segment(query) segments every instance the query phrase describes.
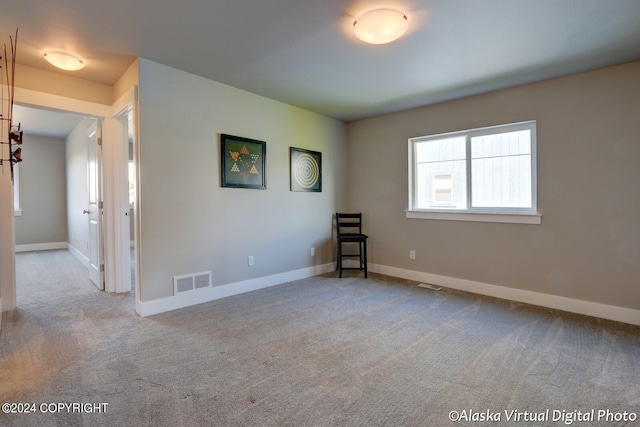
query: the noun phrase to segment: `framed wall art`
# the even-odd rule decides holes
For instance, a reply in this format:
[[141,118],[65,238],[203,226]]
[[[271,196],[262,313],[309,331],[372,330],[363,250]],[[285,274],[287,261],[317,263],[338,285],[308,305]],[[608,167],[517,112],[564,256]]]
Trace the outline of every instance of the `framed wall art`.
[[221,175],[222,187],[261,189],[266,189],[266,142],[225,134],[221,134]]
[[321,160],[322,154],[319,152],[292,147],[290,147],[290,191],[307,192],[322,192],[322,168]]

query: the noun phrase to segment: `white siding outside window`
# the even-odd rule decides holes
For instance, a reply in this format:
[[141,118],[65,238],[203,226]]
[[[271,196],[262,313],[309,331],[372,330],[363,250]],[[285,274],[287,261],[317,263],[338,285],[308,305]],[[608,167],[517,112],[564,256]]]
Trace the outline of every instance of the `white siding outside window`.
[[426,209],[443,206],[443,203],[436,202],[434,185],[436,181],[435,176],[446,174],[451,176],[452,185],[457,191],[452,201],[446,207],[453,209],[466,209],[466,183],[465,138],[448,138],[439,139],[416,145],[416,158],[417,180],[420,184],[416,199],[416,209]]
[[453,204],[453,173],[444,174],[440,174],[433,174],[432,184],[434,193],[433,194],[433,203],[438,205],[442,205],[444,206]]
[[472,202],[472,206],[486,208],[532,208],[531,151],[531,130],[520,131],[475,137],[471,137]]

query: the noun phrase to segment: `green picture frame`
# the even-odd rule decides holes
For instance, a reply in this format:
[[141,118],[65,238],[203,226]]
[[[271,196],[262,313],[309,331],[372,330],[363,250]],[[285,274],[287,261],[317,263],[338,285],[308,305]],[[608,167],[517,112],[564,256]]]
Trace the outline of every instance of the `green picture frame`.
[[266,142],[258,140],[225,134],[221,134],[221,187],[257,189],[266,189]]

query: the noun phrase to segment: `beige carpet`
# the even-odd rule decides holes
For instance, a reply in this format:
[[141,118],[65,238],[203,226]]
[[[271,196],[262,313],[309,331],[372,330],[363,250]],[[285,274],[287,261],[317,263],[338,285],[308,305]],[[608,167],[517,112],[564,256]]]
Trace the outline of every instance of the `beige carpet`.
[[[133,294],[111,295],[99,292],[87,279],[85,269],[66,251],[18,254],[18,310],[4,315],[0,337],[0,402],[33,403],[39,413],[43,405],[51,414],[0,414],[0,425],[19,426],[448,426],[450,414],[469,418],[500,414],[500,422],[457,422],[461,425],[566,425],[561,420],[553,421],[554,414],[575,417],[592,410],[640,414],[640,328],[636,327],[447,290],[435,291],[418,288],[417,284],[372,274],[367,281],[353,273],[342,279],[330,275],[294,282],[143,319],[135,316]],[[78,413],[49,403],[108,404],[102,413]],[[638,420],[629,423],[577,422],[573,425],[640,425]],[[542,416],[549,409],[549,420],[528,422],[523,414]],[[520,423],[506,417],[520,413]]]

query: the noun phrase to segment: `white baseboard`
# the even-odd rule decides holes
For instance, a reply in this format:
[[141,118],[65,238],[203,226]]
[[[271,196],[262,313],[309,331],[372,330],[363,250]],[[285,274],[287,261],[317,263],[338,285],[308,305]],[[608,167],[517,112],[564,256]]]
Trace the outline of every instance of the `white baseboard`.
[[88,268],[90,265],[90,261],[88,257],[87,257],[80,251],[76,248],[70,244],[68,246],[69,253],[70,251],[80,262]]
[[595,317],[617,321],[640,326],[640,311],[622,307],[608,305],[518,289],[450,277],[374,264],[368,264],[369,271],[405,279],[428,283],[448,288],[519,302]]
[[51,242],[49,243],[30,244],[16,245],[15,248],[15,252],[41,251],[49,250],[66,249],[68,248],[68,242]]
[[204,288],[183,293],[173,296],[144,302],[136,300],[136,311],[141,317],[145,317],[161,313],[207,302],[260,289],[277,285],[318,275],[327,273],[335,270],[335,263],[325,264],[248,280],[209,288]]

